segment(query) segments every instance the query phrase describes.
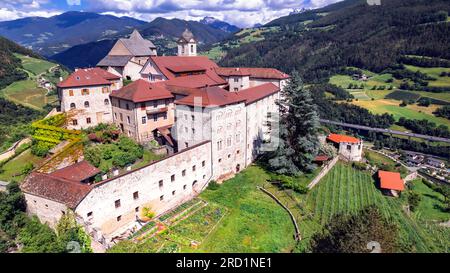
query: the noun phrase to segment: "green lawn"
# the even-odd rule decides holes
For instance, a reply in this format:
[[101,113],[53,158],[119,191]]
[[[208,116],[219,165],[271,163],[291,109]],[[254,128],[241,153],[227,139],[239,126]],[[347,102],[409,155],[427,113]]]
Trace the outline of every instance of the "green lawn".
[[[256,166],[252,166],[214,189],[209,188],[200,194],[199,198],[190,205],[185,206],[174,215],[160,217],[158,221],[165,221],[173,218],[182,219],[179,215],[188,215],[187,218],[169,226],[165,231],[152,237],[147,235],[137,243],[126,241],[111,250],[113,252],[228,252],[232,253],[247,252],[288,252],[295,248],[294,231],[294,226],[287,212],[270,197],[256,187],[265,184],[269,176],[264,170]],[[201,244],[196,248],[190,246],[191,240]],[[191,205],[203,199],[204,206]]]
[[215,231],[211,233],[204,243],[200,246],[199,251],[203,252],[289,252],[294,246],[295,242],[293,238],[294,228],[287,212],[282,208],[272,199],[264,193],[257,189],[256,186],[264,184],[269,177],[260,167],[252,166],[236,176],[235,178],[225,182],[216,190],[206,190],[199,196],[208,201],[216,203],[228,209],[228,212]]
[[45,159],[32,155],[30,148],[18,156],[5,164],[2,168],[4,172],[0,172],[0,181],[10,181],[14,180],[17,181],[21,181],[26,177],[20,173],[27,163],[31,162],[35,167]]
[[15,54],[15,56],[22,60],[22,65],[26,70],[31,72],[35,75],[37,75],[45,72],[52,67],[56,65],[55,64],[47,61],[45,60],[38,59],[31,57],[26,56],[19,54]]
[[419,218],[431,221],[436,220],[444,222],[450,220],[450,214],[447,212],[443,212],[441,209],[445,207],[443,195],[435,191],[426,185],[420,178],[416,180],[412,181],[413,189],[416,192],[420,194],[422,198],[419,205],[414,213]]

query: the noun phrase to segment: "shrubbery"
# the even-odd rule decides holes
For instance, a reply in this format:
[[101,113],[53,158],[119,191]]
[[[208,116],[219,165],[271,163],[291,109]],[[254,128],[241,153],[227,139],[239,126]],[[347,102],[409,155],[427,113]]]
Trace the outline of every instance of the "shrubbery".
[[55,144],[49,142],[39,141],[34,141],[32,146],[31,149],[31,153],[37,156],[41,157],[45,157],[49,152],[55,145]]
[[142,157],[144,152],[143,148],[133,140],[124,136],[120,136],[117,142],[106,144],[100,144],[92,145],[85,147],[84,152],[85,158],[93,165],[100,168],[102,171],[107,172],[113,166],[122,167],[132,164]]

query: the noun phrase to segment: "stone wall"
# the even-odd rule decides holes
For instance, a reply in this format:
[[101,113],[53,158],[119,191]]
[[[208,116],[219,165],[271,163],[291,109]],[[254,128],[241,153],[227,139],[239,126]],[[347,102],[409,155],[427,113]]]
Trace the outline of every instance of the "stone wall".
[[39,218],[42,223],[47,223],[50,227],[55,228],[59,220],[63,214],[67,212],[67,206],[64,204],[44,198],[35,195],[24,193],[27,205],[27,213],[30,215],[35,215]]
[[347,160],[352,161],[359,161],[362,159],[363,143],[361,140],[358,144],[352,143],[345,143],[343,142],[339,144],[339,154],[346,158]]
[[29,138],[25,138],[13,144],[8,150],[1,154],[0,155],[0,162],[3,161],[7,160],[14,156],[16,151],[21,145],[26,144],[31,142],[31,139]]
[[212,174],[211,169],[211,142],[204,142],[174,155],[145,167],[94,185],[92,190],[76,208],[76,213],[93,226],[101,230],[105,237],[110,238],[126,230],[136,224],[136,218],[144,207],[148,207],[158,215],[175,207],[197,195],[200,191],[210,180]]

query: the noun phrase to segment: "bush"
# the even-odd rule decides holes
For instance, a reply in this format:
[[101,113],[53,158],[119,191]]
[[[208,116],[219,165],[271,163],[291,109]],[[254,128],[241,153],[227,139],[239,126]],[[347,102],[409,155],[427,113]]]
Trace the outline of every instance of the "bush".
[[413,191],[410,191],[408,195],[408,202],[410,206],[410,210],[413,211],[415,211],[419,204],[421,200],[421,196],[417,193]]
[[217,190],[220,186],[220,184],[219,184],[214,180],[213,180],[209,182],[207,189],[210,190]]
[[357,169],[358,170],[366,170],[367,168],[367,164],[366,164],[362,162],[353,162],[352,164],[353,168]]
[[22,169],[21,173],[24,175],[28,175],[34,168],[33,164],[31,162],[27,162],[29,163],[26,163],[24,167]]
[[45,157],[49,152],[55,145],[55,144],[47,142],[41,141],[35,141],[32,146],[31,149],[31,153],[34,155],[41,157]]

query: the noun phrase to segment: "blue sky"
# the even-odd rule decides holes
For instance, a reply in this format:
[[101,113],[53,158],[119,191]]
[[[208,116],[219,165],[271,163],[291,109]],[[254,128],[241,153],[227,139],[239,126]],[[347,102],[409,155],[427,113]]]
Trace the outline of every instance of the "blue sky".
[[205,16],[212,16],[216,18],[230,22],[241,27],[251,26],[257,23],[264,23],[281,16],[286,15],[295,8],[313,8],[322,7],[328,4],[340,1],[341,0],[0,0],[0,21],[3,21],[32,16],[40,16],[47,17],[71,10],[96,12],[121,16],[129,16],[143,20],[150,21],[157,17],[176,18],[194,20],[199,20]]

